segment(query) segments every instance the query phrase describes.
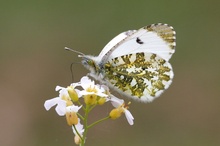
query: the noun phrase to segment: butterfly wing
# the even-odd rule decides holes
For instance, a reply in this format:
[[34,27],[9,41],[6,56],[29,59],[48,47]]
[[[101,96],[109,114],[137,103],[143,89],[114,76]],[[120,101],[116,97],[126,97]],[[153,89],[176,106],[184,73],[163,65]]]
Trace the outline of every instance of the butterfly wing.
[[126,36],[120,37],[121,41],[117,43],[117,36],[113,42],[110,51],[109,48],[104,51],[108,53],[102,53],[102,61],[101,61],[104,65],[104,79],[107,84],[114,89],[123,95],[133,98],[140,101],[146,102],[150,102],[161,94],[164,90],[168,88],[172,81],[174,75],[172,69],[172,67],[168,61],[174,52],[176,43],[175,42],[175,32],[172,27],[166,24],[156,24],[148,26],[142,28],[137,31],[134,31]]
[[128,30],[130,31],[123,32],[118,35],[115,37],[107,44],[106,45],[102,50],[99,55],[98,58],[103,58],[104,55],[108,53],[107,52],[113,48],[117,43],[122,41],[124,39],[131,35],[135,32],[137,31],[135,30]]
[[136,31],[130,31],[124,32],[120,34],[114,38],[108,43],[97,57],[92,56],[88,55],[82,55],[82,64],[91,71],[89,75],[93,77],[103,83],[108,84],[108,86],[114,89],[123,95],[133,98],[140,101],[146,102],[150,102],[161,94],[164,90],[168,88],[172,81],[173,75],[174,75],[170,63],[168,62],[175,50],[176,43],[175,42],[176,38],[175,36],[175,32],[171,26],[164,24],[158,23],[160,24],[155,24],[144,27]]
[[144,27],[136,31],[132,31],[132,33],[128,33],[127,36],[125,35],[119,39],[115,39],[113,44],[110,40],[111,45],[106,45],[106,46],[100,54],[99,57],[102,58],[102,62],[106,62],[111,59],[117,57],[129,54],[141,52],[147,52],[156,54],[167,61],[171,58],[172,54],[175,52],[176,40],[176,34],[172,26],[165,24],[157,23],[159,24],[154,24],[147,26]]
[[155,54],[151,53],[143,53],[128,54],[123,56],[117,57],[108,61],[105,65],[105,80],[108,85],[126,97],[130,97],[137,100],[145,102],[150,102],[161,94],[164,90],[168,88],[172,81],[173,75],[171,64],[159,56]]

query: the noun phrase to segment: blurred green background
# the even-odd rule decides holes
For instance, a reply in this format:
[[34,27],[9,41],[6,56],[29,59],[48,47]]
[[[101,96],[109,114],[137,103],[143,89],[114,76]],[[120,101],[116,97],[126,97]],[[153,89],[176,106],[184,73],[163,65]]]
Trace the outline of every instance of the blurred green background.
[[[48,113],[43,106],[44,100],[55,97],[59,94],[54,91],[55,85],[68,86],[71,82],[70,63],[80,61],[76,54],[62,49],[66,46],[87,54],[98,55],[107,42],[121,32],[131,29],[138,29],[143,26],[158,22],[167,23],[173,26],[177,33],[177,46],[176,51],[170,61],[173,67],[175,75],[172,86],[162,96],[151,103],[145,104],[132,101],[130,110],[135,118],[135,124],[131,127],[124,117],[114,121],[110,120],[90,129],[86,145],[93,146],[103,145],[108,146],[132,146],[137,145],[142,146],[215,146],[220,145],[220,96],[219,92],[220,80],[220,50],[219,46],[220,20],[220,1],[192,0],[179,1],[173,0],[144,0],[134,1],[124,0],[118,1],[114,0],[110,1],[42,0],[34,1],[30,0],[2,1],[0,7],[0,100],[0,146],[74,146],[72,129],[67,125],[64,117],[59,117],[52,108]],[[75,64],[73,73],[76,81],[88,72],[81,65]],[[104,115],[111,111],[112,106],[103,106],[91,116],[92,121],[98,118],[97,112]]]

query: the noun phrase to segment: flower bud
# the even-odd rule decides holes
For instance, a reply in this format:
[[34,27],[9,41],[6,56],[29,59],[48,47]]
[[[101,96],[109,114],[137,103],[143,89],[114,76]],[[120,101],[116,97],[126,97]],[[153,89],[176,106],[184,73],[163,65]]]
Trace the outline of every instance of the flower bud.
[[88,105],[93,105],[97,103],[97,95],[93,94],[89,94],[91,95],[84,95],[84,102]]
[[77,135],[76,134],[74,138],[75,144],[79,145],[81,142],[81,140],[79,136]]
[[104,98],[100,97],[98,100],[97,104],[102,105],[106,102],[106,98]]
[[76,100],[77,102],[79,98],[77,93],[73,87],[72,86],[68,86],[67,89],[68,93],[70,97],[75,103]]
[[66,112],[66,117],[67,123],[69,126],[73,125],[77,125],[78,123],[78,117],[76,113],[77,112],[70,111],[72,112]]
[[123,111],[123,109],[121,108],[116,108],[112,110],[109,115],[112,120],[113,118],[113,120],[118,118],[122,115]]

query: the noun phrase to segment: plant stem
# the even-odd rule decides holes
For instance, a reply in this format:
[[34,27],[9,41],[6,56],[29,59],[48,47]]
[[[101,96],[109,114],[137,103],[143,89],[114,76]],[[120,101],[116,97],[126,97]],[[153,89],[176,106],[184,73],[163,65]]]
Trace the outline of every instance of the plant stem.
[[90,106],[86,104],[85,112],[84,121],[85,131],[83,133],[83,137],[81,143],[81,145],[79,146],[84,146],[85,145],[85,141],[88,130],[88,118],[89,110]]
[[79,133],[74,124],[73,127],[77,134],[80,138],[82,140],[83,139],[81,135]]
[[82,120],[84,121],[84,118],[81,114],[77,113],[78,117]]
[[91,107],[90,106],[89,112],[95,107],[96,107],[96,104],[94,105]]
[[110,118],[110,116],[103,118],[93,123],[88,126],[88,129],[101,122]]

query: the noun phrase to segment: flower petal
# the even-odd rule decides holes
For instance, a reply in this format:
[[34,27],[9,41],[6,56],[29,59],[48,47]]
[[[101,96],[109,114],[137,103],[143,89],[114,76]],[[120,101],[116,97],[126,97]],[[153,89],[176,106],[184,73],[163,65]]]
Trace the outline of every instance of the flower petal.
[[113,106],[117,108],[117,107],[121,106],[124,102],[124,100],[122,99],[120,99],[112,95],[111,96],[110,100]]
[[78,112],[78,111],[82,106],[83,105],[79,106],[72,105],[67,107],[66,108],[66,112]]
[[134,118],[130,112],[129,110],[125,109],[125,115],[127,120],[130,125],[133,125],[134,124],[134,120],[133,122]]
[[60,91],[58,90],[64,89],[64,87],[58,86],[56,86],[55,91]]
[[79,84],[81,83],[71,83],[70,86],[72,86],[74,88],[81,85]]
[[99,92],[95,94],[101,97],[108,97],[108,95],[104,93],[100,92]]
[[58,102],[56,108],[55,109],[58,115],[60,116],[64,116],[66,113],[66,101],[62,100],[58,100],[60,101]]
[[81,91],[77,89],[75,89],[76,92],[79,98],[83,96],[80,94]]
[[47,111],[52,107],[56,105],[57,104],[60,99],[61,101],[60,97],[56,97],[45,101],[44,106]]
[[90,86],[94,86],[94,81],[92,81],[86,76],[85,76],[81,78],[80,82],[83,89],[86,89]]

